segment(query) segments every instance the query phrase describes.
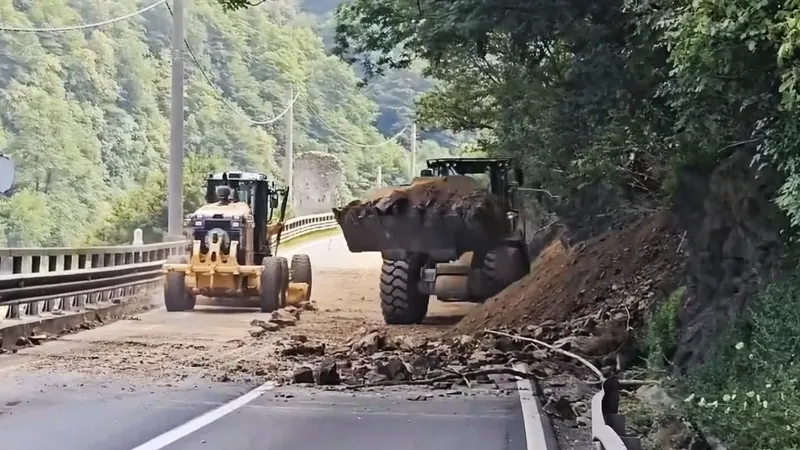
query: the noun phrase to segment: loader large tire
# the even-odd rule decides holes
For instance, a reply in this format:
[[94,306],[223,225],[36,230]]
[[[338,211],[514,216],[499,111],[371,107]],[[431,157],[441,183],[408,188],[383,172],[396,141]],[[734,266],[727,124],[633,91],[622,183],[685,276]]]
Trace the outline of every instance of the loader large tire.
[[420,279],[422,264],[419,258],[411,258],[406,260],[383,260],[380,282],[380,288],[381,310],[386,324],[416,324],[421,323],[427,313],[430,296],[419,291],[418,283]]
[[283,275],[284,275],[281,265],[278,259],[273,257],[266,257],[263,261],[263,270],[260,281],[259,304],[262,312],[273,312],[281,307],[281,294],[284,289]]
[[280,257],[275,257],[278,261],[281,267],[282,274],[281,279],[282,283],[280,297],[280,307],[285,307],[287,303],[287,296],[289,277],[289,264],[286,258],[278,256]]
[[297,254],[292,256],[291,263],[292,277],[292,281],[298,283],[306,283],[308,287],[306,295],[306,301],[310,300],[311,296],[312,282],[312,270],[309,256],[305,254]]
[[529,273],[529,269],[526,256],[521,249],[514,247],[501,247],[486,254],[483,264],[482,271],[484,275],[486,283],[485,289],[486,299],[498,294],[511,284],[522,278]]

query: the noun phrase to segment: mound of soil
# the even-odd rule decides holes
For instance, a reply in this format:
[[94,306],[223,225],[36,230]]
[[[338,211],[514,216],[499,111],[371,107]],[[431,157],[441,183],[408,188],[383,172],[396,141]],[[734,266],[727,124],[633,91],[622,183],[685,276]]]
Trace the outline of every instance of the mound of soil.
[[678,227],[676,218],[669,213],[663,212],[643,219],[624,229],[608,233],[568,250],[557,240],[550,244],[535,262],[530,274],[471,312],[454,328],[453,333],[470,334],[484,329],[513,328],[534,328],[540,339],[552,340],[569,336],[606,336],[608,342],[591,344],[597,348],[584,348],[584,353],[614,352],[606,347],[622,345],[632,329],[636,329],[644,320],[653,303],[667,297],[681,284],[685,271],[685,257],[681,249],[683,232]]
[[476,243],[492,244],[510,233],[510,227],[502,200],[485,189],[474,179],[464,176],[450,176],[441,178],[417,179],[411,185],[397,188],[383,188],[373,191],[366,202],[355,201],[340,209],[332,210],[350,245],[352,238],[368,244],[359,245],[359,251],[374,251],[393,246],[412,251],[420,251],[437,246],[441,248],[457,248],[463,251],[471,251]]
[[478,216],[505,219],[501,199],[487,191],[475,180],[466,176],[449,176],[447,177],[415,180],[411,185],[393,188],[389,187],[377,189],[369,193],[367,202],[362,202],[357,200],[347,205],[342,211],[352,210],[358,208],[363,215],[373,211],[379,214],[389,214],[402,213],[411,208],[419,210],[428,210],[443,214],[456,214],[466,217]]

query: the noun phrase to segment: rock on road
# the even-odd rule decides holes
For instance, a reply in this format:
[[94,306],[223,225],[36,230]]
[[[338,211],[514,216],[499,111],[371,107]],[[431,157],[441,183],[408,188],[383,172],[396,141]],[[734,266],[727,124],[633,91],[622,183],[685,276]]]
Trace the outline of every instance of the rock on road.
[[[199,306],[194,312],[171,313],[158,309],[0,357],[0,447],[21,450],[155,450],[162,449],[277,450],[325,448],[331,450],[409,449],[510,450],[528,449],[521,405],[514,382],[504,378],[496,381],[506,391],[476,389],[465,394],[406,387],[397,387],[355,392],[263,384],[270,377],[291,368],[275,354],[275,340],[250,338],[250,322],[265,315],[252,309]],[[361,326],[382,323],[377,302],[380,255],[350,253],[340,235],[300,246],[293,251],[310,254],[314,271],[313,297],[320,310],[305,313],[297,325],[274,333],[275,339],[297,333],[339,344]],[[470,306],[432,302],[428,324],[403,330],[425,336],[452,325]],[[160,296],[154,295],[154,304],[162,304]]]

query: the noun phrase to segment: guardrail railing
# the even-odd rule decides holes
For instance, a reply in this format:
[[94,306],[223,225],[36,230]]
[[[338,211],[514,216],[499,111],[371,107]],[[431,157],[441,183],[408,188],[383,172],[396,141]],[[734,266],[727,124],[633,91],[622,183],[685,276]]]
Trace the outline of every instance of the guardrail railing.
[[627,433],[626,417],[619,413],[620,393],[620,383],[617,377],[610,377],[603,382],[601,391],[594,395],[591,409],[593,446],[594,450],[642,450],[641,438],[632,436]]
[[[43,312],[68,311],[98,303],[112,302],[122,297],[137,293],[139,287],[156,285],[161,278],[161,267],[169,255],[180,254],[186,251],[190,241],[179,241],[149,244],[141,244],[141,231],[136,231],[133,245],[82,247],[30,248],[0,248],[0,318],[15,319],[25,316],[36,316]],[[337,227],[332,212],[295,218],[285,222],[280,245],[303,235]]]

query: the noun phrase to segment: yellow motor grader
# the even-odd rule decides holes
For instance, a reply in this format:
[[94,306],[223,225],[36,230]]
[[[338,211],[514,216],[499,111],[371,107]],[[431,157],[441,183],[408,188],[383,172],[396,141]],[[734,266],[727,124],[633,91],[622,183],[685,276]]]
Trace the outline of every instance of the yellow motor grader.
[[[206,187],[206,204],[187,216],[185,223],[185,232],[193,244],[187,255],[171,255],[163,267],[165,276],[164,297],[167,312],[193,310],[198,295],[209,297],[242,299],[246,306],[260,307],[263,312],[271,312],[285,305],[290,285],[303,285],[292,291],[301,293],[306,301],[310,298],[312,278],[310,259],[306,254],[294,254],[290,265],[286,258],[276,256],[282,230],[289,188],[277,189],[264,174],[243,172],[226,172],[208,175]],[[279,201],[281,195],[280,218],[274,223],[270,223]],[[273,250],[271,243],[273,235],[277,239]]]

